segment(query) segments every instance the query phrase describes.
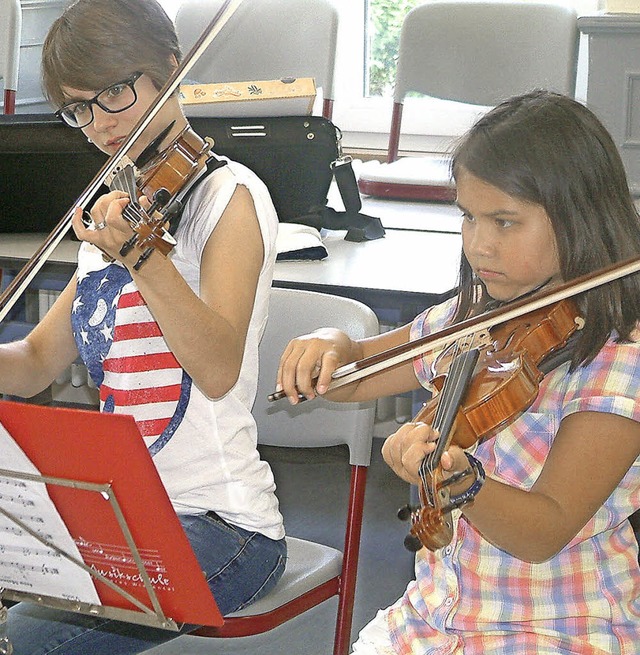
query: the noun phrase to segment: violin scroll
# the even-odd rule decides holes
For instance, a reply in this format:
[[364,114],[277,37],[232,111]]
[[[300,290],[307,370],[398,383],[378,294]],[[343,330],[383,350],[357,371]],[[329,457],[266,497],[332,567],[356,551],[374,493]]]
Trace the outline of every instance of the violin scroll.
[[430,550],[434,551],[444,547],[450,543],[453,535],[453,527],[450,515],[424,506],[411,506],[407,505],[398,510],[398,518],[411,521],[411,528],[404,540],[404,547],[411,552],[416,552],[426,547]]
[[[424,546],[433,551],[446,546],[451,541],[453,534],[453,524],[451,518],[451,512],[471,503],[484,482],[484,471],[480,463],[470,455],[466,453],[470,465],[465,469],[447,478],[443,477],[441,468],[437,468],[430,473],[423,469],[420,474],[422,482],[419,488],[421,504],[413,507],[408,505],[398,510],[398,519],[411,521],[410,532],[405,539],[404,544],[408,551],[416,552]],[[475,481],[467,490],[454,496],[450,495],[450,486],[475,473]]]

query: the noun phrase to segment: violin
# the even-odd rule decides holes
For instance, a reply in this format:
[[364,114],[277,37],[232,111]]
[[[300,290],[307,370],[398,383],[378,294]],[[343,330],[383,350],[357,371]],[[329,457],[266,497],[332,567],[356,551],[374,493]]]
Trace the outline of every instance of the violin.
[[[500,307],[449,326],[437,332],[340,367],[333,372],[330,391],[383,371],[431,351],[444,349],[443,355],[435,361],[440,368],[448,359],[448,365],[435,371],[434,385],[441,391],[413,420],[432,424],[440,433],[435,451],[423,461],[420,472],[421,483],[419,491],[421,507],[400,509],[399,518],[411,518],[412,528],[404,544],[411,550],[418,550],[423,546],[435,550],[448,544],[452,537],[451,511],[457,506],[451,502],[449,486],[451,481],[444,478],[439,459],[451,443],[467,448],[494,435],[518,417],[536,398],[546,359],[559,351],[582,325],[574,304],[569,298],[640,271],[640,257],[633,257],[591,273],[518,299]],[[269,402],[286,397],[284,390],[269,394]]]
[[[125,256],[135,247],[141,252],[133,268],[137,271],[156,249],[165,257],[176,245],[176,241],[168,229],[171,219],[181,211],[181,204],[176,197],[184,191],[206,165],[214,142],[209,136],[203,139],[187,125],[167,148],[153,156],[140,170],[126,158],[125,162],[110,175],[106,180],[110,188],[128,193],[131,201],[124,209],[123,216],[130,224],[134,232],[133,236],[125,242],[120,251],[121,256]],[[138,201],[142,194],[153,201],[149,209],[144,209]],[[165,130],[160,136],[169,131]]]
[[412,526],[404,545],[412,551],[424,547],[434,550],[447,546],[454,532],[450,513],[459,506],[450,497],[451,478],[445,479],[440,464],[441,455],[453,444],[466,449],[493,436],[510,424],[535,401],[544,373],[538,368],[544,359],[565,346],[570,337],[584,325],[573,301],[565,300],[547,308],[534,311],[476,335],[471,339],[463,339],[443,351],[432,365],[432,382],[438,393],[417,414],[413,421],[428,423],[440,432],[435,450],[423,460],[419,470],[419,496],[421,505],[417,508],[403,508],[398,515],[403,519],[410,518]]
[[[155,100],[143,114],[136,125],[117,151],[107,161],[65,215],[54,228],[45,241],[7,287],[0,297],[0,322],[4,319],[70,229],[76,207],[85,208],[105,181],[118,170],[133,163],[124,158],[165,103],[178,88],[180,82],[222,29],[244,0],[223,0],[222,4],[209,24],[200,36],[190,51],[159,92]],[[151,253],[148,249],[152,246],[165,249],[173,247],[171,238],[167,237],[162,214],[159,216],[154,213],[160,205],[153,209],[151,219],[139,214],[131,217],[131,222],[140,223],[140,216],[147,225],[140,227],[140,245],[136,235],[136,243],[129,244],[129,248],[136,246],[141,249],[141,256],[148,252],[140,263],[141,266]],[[158,188],[149,196],[153,203],[166,201],[163,206],[171,202],[163,192],[157,198],[153,197]],[[193,142],[191,134],[180,143],[188,150]],[[172,172],[172,166],[176,160],[172,158],[171,163],[159,170]],[[178,147],[178,161],[183,153]],[[142,194],[147,195],[142,184],[140,188]],[[138,191],[130,196],[138,199]]]

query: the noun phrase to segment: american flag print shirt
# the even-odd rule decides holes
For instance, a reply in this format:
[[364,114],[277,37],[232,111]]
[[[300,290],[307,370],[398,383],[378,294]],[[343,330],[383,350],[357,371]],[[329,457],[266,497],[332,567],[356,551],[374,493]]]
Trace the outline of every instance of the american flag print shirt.
[[[640,506],[640,460],[636,460],[614,491],[585,526],[557,555],[542,563],[527,563],[490,544],[459,511],[454,511],[454,535],[450,545],[433,553],[424,548],[416,556],[416,580],[410,583],[403,597],[387,611],[387,624],[393,647],[400,655],[484,655],[491,653],[550,655],[637,655],[640,647],[640,574],[637,543],[627,517]],[[536,400],[519,418],[493,438],[479,444],[474,454],[482,463],[488,476],[526,491],[532,487],[540,474],[562,419],[576,411],[610,412],[640,422],[640,343],[619,344],[610,339],[591,363],[570,372],[568,361],[547,375],[541,383]],[[413,320],[412,339],[441,329],[453,315],[454,300],[428,310]],[[433,354],[414,360],[415,375],[428,388]],[[614,449],[616,435],[608,435]]]
[[[160,329],[126,269],[118,263],[104,263],[100,250],[87,243],[82,244],[78,253],[76,295],[72,308],[71,326],[82,358],[99,389],[102,411],[133,415],[175,510],[180,514],[193,514],[212,510],[234,525],[280,540],[284,534],[283,520],[279,511],[272,471],[257,451],[257,427],[251,411],[256,392],[258,373],[258,345],[266,324],[276,250],[278,219],[266,186],[246,167],[230,161],[202,180],[186,200],[180,223],[175,234],[177,244],[169,255],[177,271],[196,295],[200,296],[201,263],[206,245],[239,185],[246,187],[251,195],[263,240],[264,254],[247,333],[241,370],[234,386],[220,398],[209,398],[180,366],[166,344]],[[191,328],[186,316],[185,329]]]
[[160,329],[135,286],[128,271],[121,265],[113,263],[96,270],[87,270],[78,275],[76,295],[72,310],[72,328],[79,352],[93,380],[100,390],[101,411],[108,413],[132,414],[152,456],[168,443],[184,416],[191,389],[191,380],[168,348]]

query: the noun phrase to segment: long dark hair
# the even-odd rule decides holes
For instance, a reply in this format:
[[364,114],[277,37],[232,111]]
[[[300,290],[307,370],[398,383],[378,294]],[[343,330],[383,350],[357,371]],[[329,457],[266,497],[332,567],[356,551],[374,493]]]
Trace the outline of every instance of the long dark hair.
[[[540,90],[507,100],[484,115],[469,131],[455,149],[451,165],[454,178],[461,168],[513,197],[541,205],[549,216],[556,238],[562,278],[567,281],[625,259],[640,255],[640,219],[631,196],[623,164],[612,138],[597,117],[581,103],[562,95]],[[636,274],[582,294],[576,300],[585,324],[574,352],[573,367],[591,361],[611,335],[628,341],[640,315],[640,277]],[[455,321],[462,320],[472,312],[479,298],[487,299],[486,289],[474,275],[463,253],[460,270],[460,292]]]
[[180,63],[181,53],[173,23],[156,0],[77,0],[53,23],[44,42],[42,56],[42,84],[47,99],[55,106],[60,107],[66,102],[62,87],[96,91],[121,80],[136,72],[146,73],[159,90],[172,74],[175,65],[172,56]]

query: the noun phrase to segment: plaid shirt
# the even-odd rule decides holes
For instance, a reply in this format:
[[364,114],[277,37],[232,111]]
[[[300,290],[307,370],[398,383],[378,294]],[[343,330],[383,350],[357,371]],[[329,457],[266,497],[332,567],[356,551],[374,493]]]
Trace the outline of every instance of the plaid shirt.
[[[640,506],[640,461],[639,457],[603,506],[560,553],[543,563],[526,563],[485,541],[459,511],[454,512],[454,536],[449,546],[434,553],[423,548],[416,557],[416,582],[411,583],[403,597],[388,611],[387,618],[392,643],[398,654],[478,654],[495,653],[603,655],[639,653],[640,646],[640,575],[637,543],[627,517]],[[567,362],[545,377],[533,405],[510,426],[478,446],[475,456],[482,462],[488,476],[528,491],[540,474],[562,419],[575,411],[611,412],[640,422],[640,343],[620,344],[608,341],[592,363],[569,374]],[[453,300],[418,315],[411,329],[413,338],[439,330],[453,314]],[[419,381],[428,386],[433,355],[416,360],[415,367]],[[613,446],[617,435],[610,435]]]

